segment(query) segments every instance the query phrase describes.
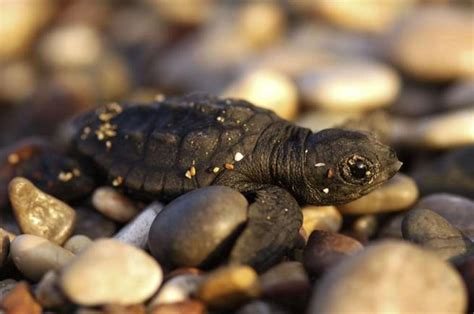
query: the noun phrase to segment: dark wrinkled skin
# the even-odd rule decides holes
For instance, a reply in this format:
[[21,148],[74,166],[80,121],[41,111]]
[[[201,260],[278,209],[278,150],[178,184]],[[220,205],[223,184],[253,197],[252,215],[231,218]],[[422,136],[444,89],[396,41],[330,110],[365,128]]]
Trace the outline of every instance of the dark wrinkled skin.
[[[245,101],[192,95],[184,98],[169,99],[146,106],[122,106],[119,114],[115,110],[103,109],[83,115],[76,122],[77,133],[73,141],[75,149],[82,155],[88,156],[102,171],[111,183],[117,184],[117,178],[123,178],[119,184],[127,192],[139,197],[167,201],[194,189],[210,185],[225,185],[236,189],[243,193],[250,201],[248,224],[233,247],[229,261],[249,264],[259,269],[264,269],[278,261],[293,246],[302,223],[301,204],[325,205],[346,203],[369,192],[394,175],[400,166],[395,154],[390,148],[378,142],[367,134],[339,129],[330,129],[315,133],[280,118],[270,111],[258,108]],[[96,131],[107,122],[115,130],[100,141]],[[362,178],[354,178],[354,173]]]

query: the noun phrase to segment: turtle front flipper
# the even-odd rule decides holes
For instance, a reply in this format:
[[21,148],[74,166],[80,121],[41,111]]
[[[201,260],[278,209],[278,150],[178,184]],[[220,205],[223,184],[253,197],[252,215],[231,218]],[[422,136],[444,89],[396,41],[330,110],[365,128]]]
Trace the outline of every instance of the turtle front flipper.
[[259,189],[246,194],[255,200],[249,207],[248,220],[246,227],[237,240],[230,254],[230,263],[248,264],[259,271],[264,270],[279,261],[288,251],[294,247],[302,221],[302,215],[301,210],[296,200],[285,190],[279,187],[271,185],[266,185]]

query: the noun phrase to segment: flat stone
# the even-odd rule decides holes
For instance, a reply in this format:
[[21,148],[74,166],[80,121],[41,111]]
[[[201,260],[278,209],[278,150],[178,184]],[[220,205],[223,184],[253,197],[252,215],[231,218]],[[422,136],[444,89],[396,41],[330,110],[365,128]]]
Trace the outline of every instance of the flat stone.
[[144,302],[155,293],[162,281],[162,271],[160,267],[152,257],[142,250],[113,239],[100,239],[92,243],[71,262],[61,270],[60,285],[66,296],[75,303],[88,306],[112,303],[126,305]]
[[52,241],[58,244],[64,243],[73,231],[75,220],[75,211],[65,203],[37,189],[31,182],[24,178],[18,177],[10,181],[9,190],[10,198],[14,211],[17,220],[23,233],[31,234],[43,237]]
[[75,254],[79,253],[87,247],[92,241],[89,237],[82,235],[75,235],[73,236],[67,240],[63,247],[68,250]]
[[158,305],[165,304],[170,304],[179,302],[183,302],[191,298],[191,296],[196,294],[198,288],[202,280],[202,276],[194,274],[183,274],[172,278],[165,282],[158,292],[149,303],[148,307],[152,308]]
[[454,257],[464,254],[472,247],[474,248],[474,244],[457,229],[441,216],[431,210],[419,208],[412,210],[406,214],[402,222],[402,234],[405,239],[431,250],[440,257],[444,259],[448,259]]
[[197,300],[188,300],[169,304],[163,304],[155,306],[149,313],[152,314],[203,314],[207,313],[205,305],[201,302]]
[[146,248],[149,234],[150,228],[155,218],[159,212],[163,209],[163,205],[158,202],[154,202],[143,210],[130,222],[121,229],[115,234],[114,238],[123,242],[142,248]]
[[61,307],[67,304],[67,301],[59,286],[59,277],[56,271],[51,270],[46,273],[38,284],[34,289],[34,296],[37,301],[43,308],[48,309],[56,309]]
[[128,222],[132,219],[138,214],[139,210],[131,200],[112,187],[104,186],[105,187],[100,187],[95,190],[92,196],[92,203],[95,208],[105,216],[115,221],[122,223]]
[[84,207],[79,207],[75,209],[77,218],[76,225],[74,230],[74,234],[79,234],[87,236],[92,239],[95,239],[105,237],[111,237],[116,233],[117,227],[116,223],[113,221],[94,210]]
[[243,303],[250,299],[258,297],[261,293],[261,289],[258,276],[252,268],[248,266],[234,266],[227,266],[219,268],[211,272],[205,277],[198,290],[196,297],[211,307],[224,308],[230,308]]
[[294,305],[301,305],[309,294],[311,286],[308,276],[301,262],[291,261],[281,263],[271,268],[261,275],[260,276],[260,282],[263,296],[281,302],[290,303]]
[[415,203],[418,198],[418,189],[414,180],[404,174],[398,173],[396,175],[385,183],[379,188],[364,196],[356,200],[337,207],[340,212],[344,214],[366,214],[390,212],[403,210],[411,207]]
[[25,282],[21,282],[16,284],[14,288],[5,296],[0,304],[0,308],[4,309],[8,313],[19,313],[38,314],[42,314],[42,308],[36,301],[31,294],[29,285]]
[[362,244],[356,240],[352,238],[338,233],[320,230],[315,230],[310,236],[306,247],[303,254],[303,263],[306,270],[312,275],[319,276],[325,273],[331,268],[335,266],[348,257],[363,249]]
[[24,235],[17,236],[11,244],[11,256],[14,263],[24,276],[33,281],[39,281],[45,273],[51,270],[57,270],[74,258],[75,255],[69,251],[46,239],[37,236],[24,234]]
[[305,231],[308,235],[315,230],[324,230],[336,232],[341,228],[342,222],[342,216],[335,206],[306,206],[302,208],[303,218],[303,227]]
[[397,313],[465,313],[467,306],[466,290],[461,278],[454,268],[434,254],[402,241],[386,240],[373,245],[344,261],[326,274],[318,284],[307,313],[383,313],[387,311]]
[[219,258],[223,258],[224,251],[230,244],[247,219],[247,211],[248,203],[244,196],[237,191],[223,186],[211,186],[190,192],[176,199],[167,205],[154,220],[150,230],[148,243],[151,253],[162,265],[171,268],[178,266],[200,266],[214,262]]

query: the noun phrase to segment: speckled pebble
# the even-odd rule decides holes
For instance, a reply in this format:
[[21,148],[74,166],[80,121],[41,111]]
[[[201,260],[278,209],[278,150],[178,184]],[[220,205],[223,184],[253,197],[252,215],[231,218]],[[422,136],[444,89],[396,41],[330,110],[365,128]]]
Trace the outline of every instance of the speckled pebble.
[[70,251],[75,254],[77,254],[87,247],[92,241],[89,237],[82,235],[73,235],[63,246],[64,248]]
[[139,210],[131,200],[112,187],[104,186],[105,187],[100,187],[95,190],[92,196],[92,203],[95,208],[105,216],[115,221],[122,223],[128,222],[132,219],[138,214]]
[[58,244],[64,243],[73,231],[75,220],[75,211],[67,204],[39,190],[28,180],[24,178],[18,177],[10,181],[9,190],[10,198],[14,211],[17,220],[23,233],[32,234],[46,238]]
[[39,281],[43,275],[50,270],[57,270],[74,258],[75,255],[69,251],[46,239],[37,236],[24,234],[16,237],[14,241],[11,244],[11,253],[12,259],[17,268],[22,272],[24,276],[33,281]]
[[302,208],[303,216],[303,227],[307,235],[311,234],[312,231],[316,230],[324,230],[336,232],[341,228],[342,222],[342,216],[335,206],[306,206]]
[[338,206],[338,209],[344,214],[366,214],[398,211],[406,209],[413,205],[418,200],[418,189],[414,180],[404,174],[398,173],[396,175],[385,183],[379,188],[364,196],[356,200],[346,204]]
[[185,301],[195,294],[202,280],[202,276],[193,274],[183,274],[172,278],[165,282],[158,292],[149,303],[149,308],[159,305],[164,304],[168,304]]
[[447,259],[461,255],[467,252],[470,248],[474,248],[474,244],[457,229],[441,216],[430,210],[421,208],[412,210],[405,216],[402,222],[402,233],[404,238],[425,248],[431,250],[443,259]]
[[325,275],[318,284],[309,307],[308,314],[325,313],[329,314],[356,313],[386,313],[387,311],[395,313],[447,313],[460,314],[465,313],[467,304],[466,291],[461,278],[454,268],[434,254],[402,241],[389,240],[380,242],[369,247],[357,254],[345,260]]
[[100,239],[91,244],[70,263],[62,269],[60,277],[60,286],[67,297],[75,303],[82,305],[96,305],[114,303],[125,305],[143,302],[155,293],[162,281],[162,271],[160,267],[152,257],[142,250],[113,239]]
[[303,254],[303,263],[305,268],[311,275],[320,276],[333,267],[348,257],[363,249],[362,244],[350,237],[337,233],[320,230],[315,230],[310,236],[306,247]]
[[166,206],[155,219],[150,229],[148,245],[152,254],[162,265],[170,267],[183,266],[201,266],[205,263],[210,263],[210,259],[222,258],[226,244],[240,229],[247,219],[247,201],[244,196],[237,191],[223,186],[212,186],[192,191],[176,199]]
[[227,266],[213,270],[205,277],[198,290],[197,295],[198,298],[207,304],[212,307],[224,308],[233,307],[250,299],[258,297],[261,293],[261,289],[258,276],[254,270],[248,266]]

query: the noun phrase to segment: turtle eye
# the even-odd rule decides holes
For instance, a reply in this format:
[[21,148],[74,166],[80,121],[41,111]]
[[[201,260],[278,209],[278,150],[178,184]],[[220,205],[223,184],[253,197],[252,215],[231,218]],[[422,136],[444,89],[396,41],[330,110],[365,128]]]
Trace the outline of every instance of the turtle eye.
[[357,179],[363,179],[370,173],[367,166],[364,162],[360,160],[356,160],[353,164],[348,167],[350,167],[350,171],[352,176]]
[[342,173],[344,178],[349,182],[357,184],[362,184],[370,180],[374,174],[373,167],[372,163],[366,158],[362,156],[358,155],[353,155],[348,158],[344,161],[342,168]]

